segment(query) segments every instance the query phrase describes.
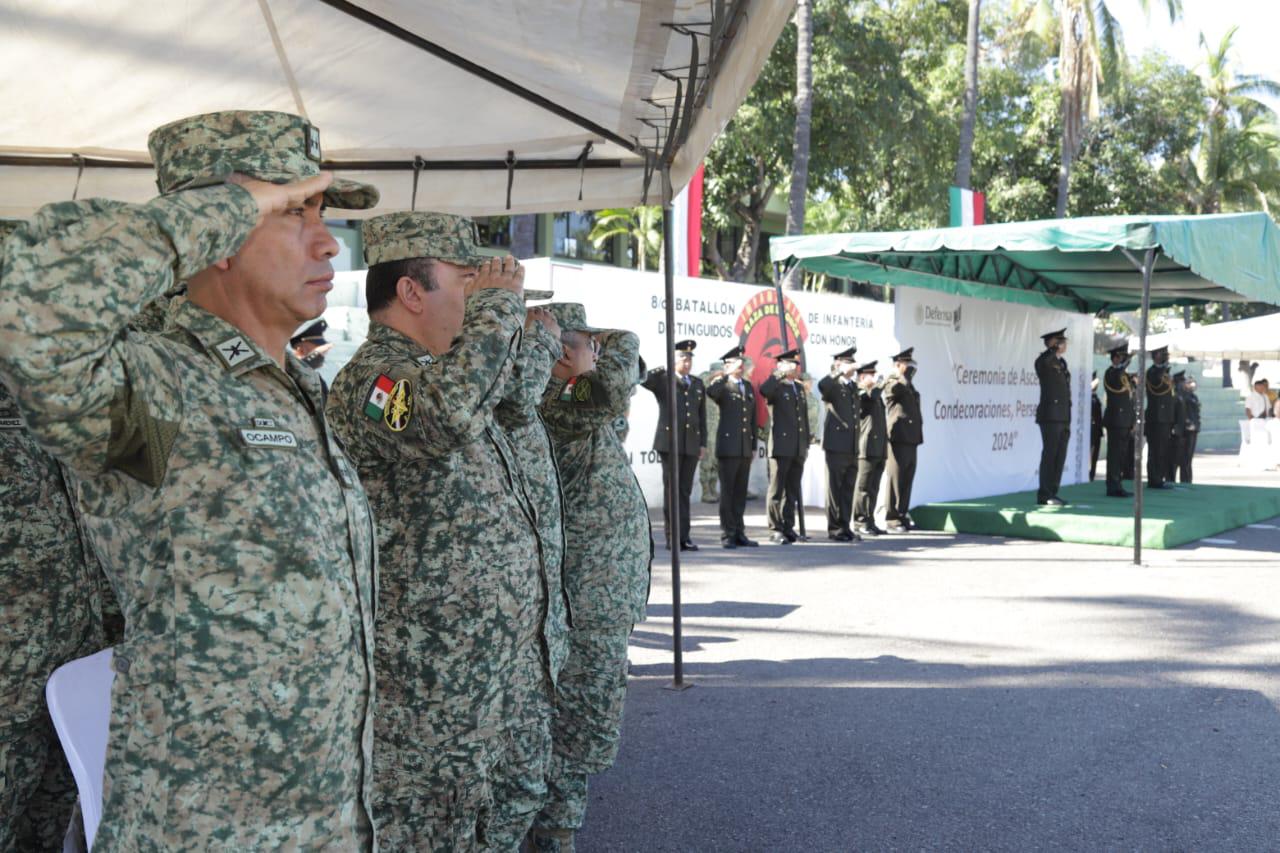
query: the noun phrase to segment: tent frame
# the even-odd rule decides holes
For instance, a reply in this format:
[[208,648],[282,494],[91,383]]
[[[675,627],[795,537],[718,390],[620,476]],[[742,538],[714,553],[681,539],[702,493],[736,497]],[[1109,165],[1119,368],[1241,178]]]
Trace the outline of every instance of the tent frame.
[[1133,565],[1141,566],[1142,544],[1142,523],[1144,507],[1145,475],[1143,467],[1143,458],[1145,447],[1145,416],[1147,341],[1150,307],[1150,294],[1152,274],[1159,255],[1154,247],[1146,250],[1140,261],[1129,249],[1122,249],[1123,254],[1139,271],[1143,277],[1142,303],[1140,311],[1139,356],[1137,391],[1135,405],[1137,412],[1137,434],[1135,438],[1134,489],[1135,507]]

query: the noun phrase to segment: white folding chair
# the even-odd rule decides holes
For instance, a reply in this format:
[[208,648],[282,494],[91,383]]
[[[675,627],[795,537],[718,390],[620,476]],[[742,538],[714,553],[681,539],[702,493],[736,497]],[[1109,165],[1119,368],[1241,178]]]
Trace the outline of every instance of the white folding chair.
[[69,662],[55,670],[46,686],[46,699],[52,720],[77,785],[87,844],[91,851],[102,814],[103,800],[103,783],[111,707],[111,691],[114,675],[111,667],[113,650],[109,648],[92,655]]

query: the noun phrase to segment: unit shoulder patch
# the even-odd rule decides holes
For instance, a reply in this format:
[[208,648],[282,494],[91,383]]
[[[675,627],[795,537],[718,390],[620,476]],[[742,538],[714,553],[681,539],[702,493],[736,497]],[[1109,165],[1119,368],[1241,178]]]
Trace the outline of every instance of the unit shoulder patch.
[[254,351],[239,335],[217,344],[215,350],[227,366],[233,368],[254,356]]
[[412,416],[413,396],[411,387],[407,379],[401,379],[395,383],[389,395],[389,400],[383,418],[385,424],[392,432],[402,432],[408,425]]

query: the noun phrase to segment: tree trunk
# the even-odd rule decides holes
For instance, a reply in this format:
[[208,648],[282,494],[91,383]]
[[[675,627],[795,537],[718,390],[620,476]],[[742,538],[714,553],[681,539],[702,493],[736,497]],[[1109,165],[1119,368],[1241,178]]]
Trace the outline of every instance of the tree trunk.
[[[795,17],[797,27],[796,90],[795,98],[796,118],[794,132],[789,207],[786,228],[787,235],[803,234],[804,226],[810,153],[810,136],[812,116],[812,51],[813,39],[812,0],[798,0]],[[797,274],[788,275],[785,285],[788,289],[798,289],[803,278]],[[753,256],[758,250],[758,244],[753,250]]]
[[518,259],[523,260],[536,256],[536,214],[513,215],[510,220],[511,254]]
[[969,10],[966,43],[965,78],[965,88],[960,138],[955,177],[956,186],[967,189],[971,189],[972,171],[972,158],[976,119],[978,92],[979,45],[980,25],[980,9],[982,0],[969,0]]

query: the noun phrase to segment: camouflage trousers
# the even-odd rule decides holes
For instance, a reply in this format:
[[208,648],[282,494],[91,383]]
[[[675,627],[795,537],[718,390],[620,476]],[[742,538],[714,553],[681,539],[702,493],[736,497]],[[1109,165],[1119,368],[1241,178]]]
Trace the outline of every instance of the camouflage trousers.
[[701,489],[701,503],[718,503],[719,497],[719,464],[718,459],[713,452],[708,452],[701,458],[699,466],[699,473]]
[[547,780],[547,799],[534,822],[533,837],[537,850],[573,851],[573,833],[582,826],[586,811],[588,777],[611,767],[617,755],[626,689],[627,642],[632,629],[628,627],[571,630],[569,659],[560,675],[557,712],[553,727],[553,753]]
[[[374,807],[379,849],[386,851],[438,851],[444,853],[517,850],[546,796],[546,777],[551,748],[550,720],[545,719],[517,725],[491,736],[465,743],[413,749],[411,755],[399,750],[393,757],[400,769],[392,777],[384,771],[379,773]],[[375,750],[375,764],[395,750],[393,745],[379,744]]]
[[39,851],[61,851],[77,795],[73,778],[47,712],[43,711],[25,725],[11,727],[0,733],[0,853]]

